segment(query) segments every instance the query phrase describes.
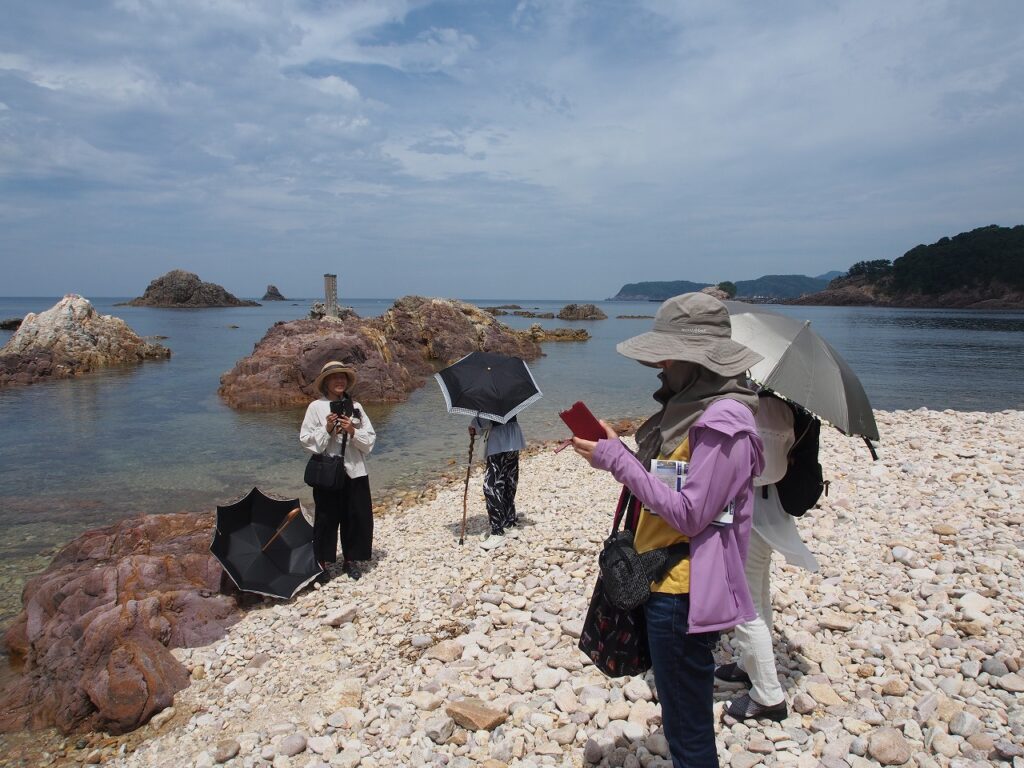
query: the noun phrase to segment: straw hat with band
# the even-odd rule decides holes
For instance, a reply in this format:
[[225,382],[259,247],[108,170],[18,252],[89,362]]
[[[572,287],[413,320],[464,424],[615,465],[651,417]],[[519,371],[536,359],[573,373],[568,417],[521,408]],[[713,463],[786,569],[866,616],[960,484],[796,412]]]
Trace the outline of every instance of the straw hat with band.
[[655,318],[653,330],[619,343],[616,348],[620,354],[653,367],[663,360],[679,360],[697,363],[721,376],[728,377],[739,375],[761,360],[762,356],[731,339],[731,322],[725,305],[713,297],[702,293],[687,293],[669,299],[660,306]]
[[326,378],[334,374],[342,374],[346,376],[347,380],[347,390],[351,389],[354,385],[356,380],[355,370],[352,368],[338,361],[328,361],[322,368],[313,385],[316,391],[324,395],[323,386]]

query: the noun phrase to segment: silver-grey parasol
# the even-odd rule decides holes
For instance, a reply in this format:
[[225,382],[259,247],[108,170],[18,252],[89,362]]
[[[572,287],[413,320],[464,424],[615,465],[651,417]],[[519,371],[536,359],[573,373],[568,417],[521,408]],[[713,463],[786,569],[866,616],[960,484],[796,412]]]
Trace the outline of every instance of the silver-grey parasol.
[[727,301],[732,327],[732,338],[762,355],[764,359],[750,369],[751,378],[763,386],[794,402],[849,435],[858,435],[870,440],[879,440],[879,434],[870,403],[860,380],[839,353],[811,328],[810,321],[800,320],[775,313],[758,305]]

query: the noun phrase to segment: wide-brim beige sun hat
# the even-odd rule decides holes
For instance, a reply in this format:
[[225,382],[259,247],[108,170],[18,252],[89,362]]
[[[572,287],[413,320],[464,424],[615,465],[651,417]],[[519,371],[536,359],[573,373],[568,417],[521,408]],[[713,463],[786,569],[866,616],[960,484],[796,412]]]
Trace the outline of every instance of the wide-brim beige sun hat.
[[726,306],[713,297],[702,293],[687,293],[666,300],[659,308],[655,317],[653,330],[628,339],[615,347],[620,354],[648,365],[655,365],[664,360],[677,360],[697,363],[722,376],[729,377],[739,375],[764,358],[731,338],[731,323]]
[[347,379],[347,389],[351,389],[354,385],[356,380],[356,374],[353,368],[338,361],[327,361],[323,366],[312,387],[318,392],[323,393],[323,384],[327,377],[334,374],[344,374]]

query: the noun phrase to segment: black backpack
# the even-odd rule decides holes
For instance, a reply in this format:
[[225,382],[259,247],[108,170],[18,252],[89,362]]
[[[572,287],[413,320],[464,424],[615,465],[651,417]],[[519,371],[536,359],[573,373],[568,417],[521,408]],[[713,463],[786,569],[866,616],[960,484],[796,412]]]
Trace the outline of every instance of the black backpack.
[[815,505],[823,492],[827,495],[827,484],[823,479],[823,470],[818,460],[820,431],[821,426],[819,421],[802,408],[790,406],[794,412],[794,429],[796,441],[788,456],[788,468],[785,476],[775,484],[782,505],[786,512],[799,518]]

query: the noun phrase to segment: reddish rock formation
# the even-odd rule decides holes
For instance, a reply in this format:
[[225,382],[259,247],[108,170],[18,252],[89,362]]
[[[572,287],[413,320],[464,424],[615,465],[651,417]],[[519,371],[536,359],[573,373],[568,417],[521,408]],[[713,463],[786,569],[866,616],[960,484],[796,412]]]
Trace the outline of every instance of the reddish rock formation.
[[68,294],[50,309],[38,314],[28,313],[17,330],[0,351],[0,386],[15,384],[31,384],[42,380],[67,378],[113,365],[134,364],[147,359],[162,359],[170,356],[170,350],[157,344],[147,342],[140,337],[121,319],[107,315],[100,315],[88,300],[75,294]]
[[531,360],[541,356],[540,347],[528,332],[512,330],[473,305],[457,301],[409,296],[400,299],[379,318],[361,319],[352,314],[339,319],[303,320],[276,323],[256,346],[252,355],[238,362],[232,370],[221,377],[220,395],[235,409],[262,409],[306,405],[315,395],[310,388],[325,361],[335,359],[354,364],[359,374],[353,394],[365,402],[401,402],[440,366],[446,365],[475,350],[499,352]]
[[218,593],[222,570],[209,551],[213,527],[212,514],[175,514],[138,517],[83,534],[62,549],[45,572],[29,581],[23,592],[23,609],[3,639],[14,661],[21,664],[21,673],[0,694],[5,704],[0,715],[0,730],[55,726],[65,733],[78,730],[103,730],[119,734],[133,729],[170,704],[175,693],[188,685],[189,673],[169,652],[170,648],[203,645],[215,641],[240,614],[234,599]]

